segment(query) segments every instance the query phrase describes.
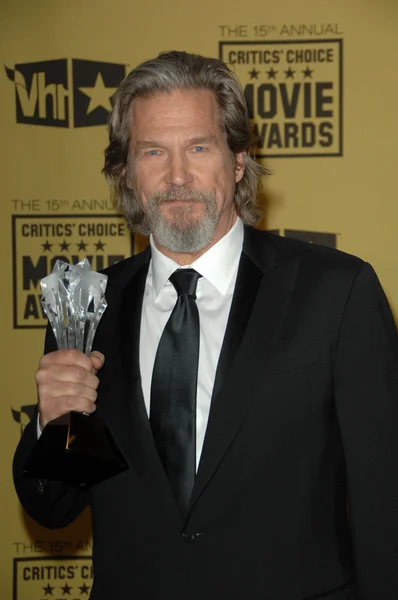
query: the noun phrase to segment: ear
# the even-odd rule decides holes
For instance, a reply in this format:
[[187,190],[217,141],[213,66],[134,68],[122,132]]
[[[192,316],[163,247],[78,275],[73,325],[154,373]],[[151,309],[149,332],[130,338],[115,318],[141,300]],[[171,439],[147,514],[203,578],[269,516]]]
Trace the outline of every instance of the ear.
[[131,187],[131,181],[130,170],[127,164],[122,170],[121,175],[121,180],[124,180],[125,184],[129,187]]
[[242,153],[236,153],[235,156],[235,180],[237,184],[242,179],[245,172],[245,162],[244,158],[245,156],[245,152],[240,152]]

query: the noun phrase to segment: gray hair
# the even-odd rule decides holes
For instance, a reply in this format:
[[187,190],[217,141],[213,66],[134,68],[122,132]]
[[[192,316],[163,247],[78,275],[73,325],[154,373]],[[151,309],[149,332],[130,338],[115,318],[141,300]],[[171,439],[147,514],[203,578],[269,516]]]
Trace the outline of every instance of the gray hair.
[[221,126],[224,132],[228,146],[232,155],[243,152],[245,170],[242,180],[236,184],[234,200],[237,213],[246,224],[253,225],[258,218],[256,198],[259,176],[269,172],[252,158],[253,141],[248,112],[242,88],[238,80],[225,63],[217,59],[179,51],[173,51],[161,54],[157,58],[146,61],[132,70],[121,83],[113,99],[113,107],[109,122],[109,144],[105,151],[105,165],[103,171],[111,188],[118,209],[123,212],[130,229],[146,235],[150,233],[146,217],[128,183],[128,153],[130,138],[130,106],[135,97],[148,97],[178,89],[208,89],[214,92],[220,110]]

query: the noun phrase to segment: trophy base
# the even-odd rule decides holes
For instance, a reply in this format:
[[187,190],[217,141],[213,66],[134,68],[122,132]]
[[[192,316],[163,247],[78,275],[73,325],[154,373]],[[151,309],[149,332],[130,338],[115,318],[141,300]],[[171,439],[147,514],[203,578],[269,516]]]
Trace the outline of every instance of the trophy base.
[[58,481],[78,487],[88,488],[126,470],[128,467],[110,435],[101,417],[87,415],[75,412],[70,412],[48,423],[44,429],[25,465],[23,473],[25,477],[32,477]]

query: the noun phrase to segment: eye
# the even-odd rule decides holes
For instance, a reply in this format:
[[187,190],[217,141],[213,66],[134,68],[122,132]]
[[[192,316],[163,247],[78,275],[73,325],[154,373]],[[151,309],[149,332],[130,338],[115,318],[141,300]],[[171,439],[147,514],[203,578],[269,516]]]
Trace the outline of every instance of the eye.
[[145,153],[145,155],[152,156],[158,156],[160,154],[160,150],[155,149],[151,149]]
[[201,153],[205,152],[206,148],[203,146],[194,146],[193,150],[197,153]]

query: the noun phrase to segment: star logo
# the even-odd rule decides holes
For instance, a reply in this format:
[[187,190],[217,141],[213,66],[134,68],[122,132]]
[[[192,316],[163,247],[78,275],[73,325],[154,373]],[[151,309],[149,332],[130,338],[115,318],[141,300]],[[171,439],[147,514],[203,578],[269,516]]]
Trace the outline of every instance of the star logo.
[[62,590],[63,594],[64,595],[68,594],[69,596],[71,593],[72,587],[68,586],[67,582],[63,587],[59,588]]
[[250,79],[258,79],[258,74],[259,76],[260,71],[259,71],[254,68],[252,70],[248,72],[250,76]]
[[52,245],[53,244],[50,244],[48,240],[45,243],[41,244],[43,248],[43,251],[51,251]]
[[85,251],[88,244],[86,242],[85,244],[83,240],[81,240],[81,241],[78,245],[77,243],[78,250]]
[[287,78],[291,78],[294,79],[294,75],[295,71],[293,71],[289,66],[289,69],[285,71],[286,80]]
[[60,244],[59,244],[61,252],[62,251],[68,251],[69,247],[70,244],[67,244],[65,240]]
[[65,584],[63,587],[61,587],[62,592],[65,596],[67,593],[70,597],[70,593],[72,588],[66,583]]
[[103,251],[106,244],[100,240],[98,240],[98,242],[94,244],[96,248],[97,251]]
[[53,593],[54,587],[53,587],[49,584],[48,583],[46,587],[43,587],[44,593],[44,595],[51,595],[52,597]]
[[304,75],[304,78],[308,78],[306,77],[312,78],[312,75],[314,71],[307,67],[306,69],[302,71]]
[[84,583],[83,584],[83,585],[79,587],[80,590],[82,594],[83,594],[83,593],[88,595],[89,591],[90,588]]
[[96,108],[101,107],[105,108],[109,113],[112,109],[110,100],[113,95],[117,89],[116,87],[106,87],[104,83],[103,78],[100,72],[97,75],[95,83],[93,87],[80,87],[77,89],[90,98],[89,105],[87,109],[87,114],[93,112]]
[[277,71],[272,68],[265,72],[268,76],[268,79],[275,79],[276,77]]

